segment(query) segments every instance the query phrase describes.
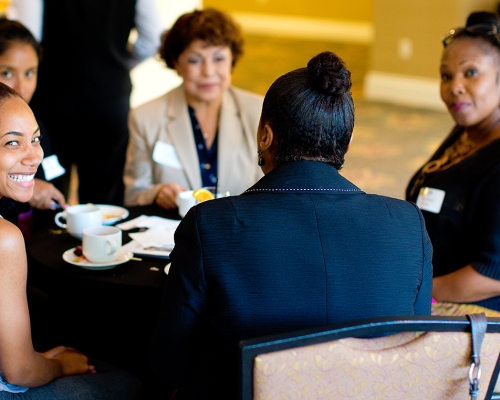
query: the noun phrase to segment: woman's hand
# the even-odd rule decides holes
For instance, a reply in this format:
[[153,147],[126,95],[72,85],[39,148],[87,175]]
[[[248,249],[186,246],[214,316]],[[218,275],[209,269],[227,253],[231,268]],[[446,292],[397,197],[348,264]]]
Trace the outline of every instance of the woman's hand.
[[58,361],[60,363],[62,370],[62,375],[65,376],[81,374],[84,374],[88,372],[95,373],[94,367],[88,364],[88,358],[83,354],[72,348],[61,346],[56,347],[41,354],[45,357],[45,358]]
[[64,210],[66,207],[66,202],[62,193],[52,184],[43,180],[39,179],[35,179],[35,183],[34,190],[32,198],[28,202],[31,207],[42,210],[51,209],[53,210],[56,209],[56,205],[54,203],[54,199]]
[[167,183],[162,186],[155,200],[156,204],[165,209],[171,209],[176,208],[176,200],[177,194],[183,191],[188,190],[176,183]]
[[433,298],[438,301],[442,301],[462,303],[469,302],[475,302],[493,297],[500,296],[500,281],[478,273],[470,264],[449,274],[433,278]]

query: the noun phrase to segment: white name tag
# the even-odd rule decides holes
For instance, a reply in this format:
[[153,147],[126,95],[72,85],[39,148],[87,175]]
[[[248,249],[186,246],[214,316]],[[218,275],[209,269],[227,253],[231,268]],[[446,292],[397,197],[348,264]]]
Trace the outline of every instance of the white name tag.
[[422,210],[438,214],[440,212],[445,196],[445,191],[438,189],[426,187],[420,189],[419,195],[416,202],[417,206]]
[[48,181],[63,175],[67,171],[59,163],[57,155],[54,154],[43,159],[41,164],[45,175],[45,179]]
[[183,168],[178,157],[175,149],[173,145],[163,142],[157,141],[154,147],[152,157],[155,162],[159,164],[167,166],[175,169],[182,170]]

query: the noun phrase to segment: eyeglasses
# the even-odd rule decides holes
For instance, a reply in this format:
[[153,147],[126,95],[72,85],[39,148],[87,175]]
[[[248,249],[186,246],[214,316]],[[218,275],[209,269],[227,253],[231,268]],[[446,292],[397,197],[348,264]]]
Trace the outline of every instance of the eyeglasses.
[[498,31],[497,26],[488,24],[479,24],[473,25],[467,27],[463,27],[452,29],[446,34],[442,40],[443,46],[446,47],[456,38],[459,36],[466,35],[474,37],[480,36],[485,37],[492,37],[494,40],[496,45],[500,48],[500,39],[498,35]]

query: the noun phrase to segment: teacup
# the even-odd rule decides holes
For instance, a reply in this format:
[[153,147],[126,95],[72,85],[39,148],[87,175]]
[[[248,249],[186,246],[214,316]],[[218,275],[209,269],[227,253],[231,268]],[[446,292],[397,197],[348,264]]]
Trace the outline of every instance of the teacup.
[[[66,229],[73,236],[80,239],[82,238],[82,230],[88,227],[101,226],[102,224],[102,213],[100,208],[94,205],[87,205],[83,204],[81,205],[76,205],[68,207],[67,209],[55,215],[55,223],[60,227]],[[65,217],[66,223],[62,223],[60,219]]]
[[96,226],[83,229],[82,250],[83,254],[91,263],[107,263],[116,259],[120,252],[122,240],[122,232],[120,228],[108,226]]
[[193,196],[193,190],[189,190],[187,191],[183,191],[179,193],[178,194],[176,198],[176,204],[178,208],[179,215],[182,217],[186,215],[190,208],[196,204],[196,200]]

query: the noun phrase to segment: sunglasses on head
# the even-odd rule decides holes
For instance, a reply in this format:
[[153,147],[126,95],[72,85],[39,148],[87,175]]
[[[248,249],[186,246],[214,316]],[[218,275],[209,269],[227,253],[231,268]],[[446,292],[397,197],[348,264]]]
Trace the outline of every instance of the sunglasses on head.
[[456,38],[463,35],[475,37],[479,36],[486,37],[492,37],[494,40],[496,45],[500,48],[500,39],[498,35],[498,31],[497,26],[488,24],[477,24],[466,27],[463,27],[452,29],[446,34],[442,40],[443,46],[446,47]]

